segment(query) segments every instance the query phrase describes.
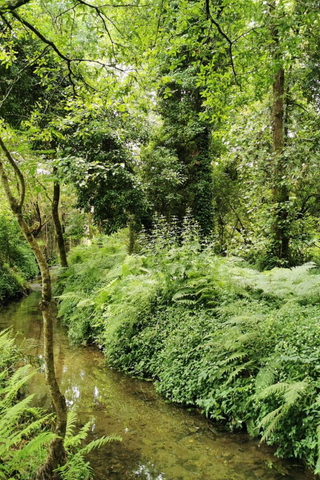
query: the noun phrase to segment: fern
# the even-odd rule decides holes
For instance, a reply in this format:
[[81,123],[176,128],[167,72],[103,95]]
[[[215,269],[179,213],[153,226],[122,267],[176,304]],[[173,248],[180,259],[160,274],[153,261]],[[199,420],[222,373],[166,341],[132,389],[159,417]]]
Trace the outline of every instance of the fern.
[[316,431],[317,439],[317,443],[318,457],[315,469],[315,473],[316,475],[320,473],[320,425],[318,425]]
[[68,454],[68,459],[65,465],[57,469],[57,471],[61,477],[62,480],[73,480],[77,479],[82,480],[89,480],[93,478],[93,472],[89,462],[86,462],[85,457],[95,449],[98,449],[111,442],[116,441],[122,441],[121,437],[115,435],[105,436],[101,437],[90,442],[81,448],[81,446],[87,437],[92,425],[92,421],[88,422],[75,434],[77,419],[77,415],[75,409],[68,412],[66,436],[64,445]]
[[8,330],[0,333],[0,365],[2,370],[0,376],[0,459],[0,478],[9,479],[14,472],[14,480],[25,480],[31,478],[46,455],[48,445],[54,437],[53,433],[42,430],[52,421],[52,415],[44,415],[42,411],[35,407],[30,406],[33,399],[32,395],[26,397],[18,402],[17,395],[34,374],[29,364],[18,368],[15,364],[21,356],[19,351],[14,344],[14,338],[9,330]]
[[280,366],[282,360],[280,356],[276,355],[275,357],[271,358],[265,366],[259,370],[258,374],[257,374],[255,383],[257,391],[260,391],[272,385],[275,379],[276,371]]
[[266,427],[261,441],[266,440],[279,428],[280,421],[299,400],[302,395],[308,390],[309,384],[306,382],[299,382],[291,383],[282,382],[266,387],[258,396],[258,398],[265,399],[273,395],[279,396],[283,399],[283,403],[281,406],[267,414],[259,423],[259,428]]

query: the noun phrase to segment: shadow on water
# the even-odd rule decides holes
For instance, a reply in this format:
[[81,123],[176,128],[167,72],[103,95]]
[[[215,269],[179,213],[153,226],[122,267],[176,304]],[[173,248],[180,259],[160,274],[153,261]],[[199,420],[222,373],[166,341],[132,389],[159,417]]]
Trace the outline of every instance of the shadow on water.
[[[121,435],[124,440],[120,443],[112,443],[93,453],[90,459],[95,473],[96,480],[127,480],[134,479],[157,480],[263,480],[305,480],[315,478],[309,473],[304,471],[301,466],[276,459],[268,447],[259,445],[257,441],[248,441],[247,435],[239,434],[215,433],[209,429],[206,419],[194,411],[190,411],[168,403],[155,392],[152,384],[127,377],[106,367],[103,355],[95,348],[74,346],[70,345],[64,328],[55,322],[55,350],[57,375],[69,407],[76,405],[81,425],[93,418],[91,437],[113,434]],[[33,338],[39,341],[39,346],[34,353],[41,357],[42,347],[42,320],[38,305],[40,298],[40,291],[36,289],[27,298],[4,307],[0,312],[0,329],[10,326],[20,332],[18,339]],[[43,374],[39,373],[34,378],[29,390],[36,395],[36,400],[40,405],[50,408],[50,402]]]

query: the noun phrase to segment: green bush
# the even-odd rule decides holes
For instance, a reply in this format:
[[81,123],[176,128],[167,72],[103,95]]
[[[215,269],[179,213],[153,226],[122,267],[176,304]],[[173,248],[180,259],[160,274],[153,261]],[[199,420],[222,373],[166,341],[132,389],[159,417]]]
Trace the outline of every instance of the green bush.
[[316,471],[320,471],[319,455],[320,439],[319,367],[320,363],[320,274],[311,263],[292,269],[277,268],[263,273],[246,267],[240,259],[226,259],[215,256],[211,246],[200,245],[196,234],[189,230],[182,235],[174,235],[170,232],[148,239],[140,255],[126,256],[121,236],[110,237],[91,247],[75,249],[72,255],[72,264],[59,280],[60,298],[60,314],[70,329],[70,335],[76,341],[95,341],[103,347],[109,364],[132,375],[153,379],[159,391],[173,401],[188,405],[198,405],[206,415],[225,424],[232,430],[246,428],[251,435],[261,435],[268,443],[277,445],[277,452],[280,456],[300,458]]
[[25,291],[27,287],[27,283],[25,277],[18,273],[8,266],[9,265],[3,264],[5,265],[0,266],[0,303],[1,303],[9,299],[21,295]]
[[8,300],[22,294],[27,288],[27,281],[38,274],[38,268],[33,253],[24,239],[23,239],[17,223],[14,219],[3,214],[0,214],[0,303]]

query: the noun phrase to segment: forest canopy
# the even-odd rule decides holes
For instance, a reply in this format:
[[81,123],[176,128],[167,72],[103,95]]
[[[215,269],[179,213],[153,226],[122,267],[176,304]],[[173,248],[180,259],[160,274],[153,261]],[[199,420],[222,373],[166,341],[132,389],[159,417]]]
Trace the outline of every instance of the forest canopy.
[[263,268],[279,265],[296,265],[318,257],[319,185],[318,122],[318,60],[319,30],[318,1],[303,1],[181,1],[87,2],[82,0],[41,2],[19,0],[0,4],[1,54],[0,106],[2,137],[19,157],[26,175],[31,174],[27,189],[27,198],[39,195],[34,183],[34,172],[42,172],[42,183],[58,181],[64,189],[73,187],[75,205],[91,215],[99,230],[111,232],[130,223],[135,231],[151,227],[153,215],[163,215],[168,223],[181,222],[189,210],[199,224],[202,236],[215,240],[216,253],[239,255]]

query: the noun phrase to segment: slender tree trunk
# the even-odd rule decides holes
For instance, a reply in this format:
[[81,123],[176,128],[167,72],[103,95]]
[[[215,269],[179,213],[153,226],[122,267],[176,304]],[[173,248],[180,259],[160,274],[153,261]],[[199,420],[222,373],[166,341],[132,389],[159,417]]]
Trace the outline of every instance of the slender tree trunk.
[[87,217],[88,219],[88,227],[89,239],[91,240],[93,239],[93,235],[92,218],[92,214],[93,213],[89,212]]
[[44,332],[44,354],[46,379],[56,416],[55,432],[58,437],[51,442],[49,449],[49,453],[45,463],[39,470],[37,476],[38,480],[52,480],[56,478],[52,471],[60,465],[63,465],[66,460],[66,455],[64,447],[64,439],[66,431],[67,419],[67,411],[65,399],[61,393],[56,379],[54,363],[53,340],[52,294],[50,273],[48,265],[44,255],[41,249],[31,233],[23,217],[21,212],[16,215],[19,225],[31,248],[37,260],[40,269],[42,281],[42,293],[41,308],[43,320]]
[[135,219],[134,215],[129,215],[129,242],[128,251],[129,255],[132,255],[134,251],[135,245],[136,236],[135,227]]
[[[288,218],[287,203],[289,199],[289,194],[287,186],[285,183],[286,169],[285,159],[283,157],[283,152],[285,144],[285,74],[284,69],[281,65],[277,71],[274,80],[272,94],[273,98],[272,113],[273,145],[273,178],[273,201],[275,208],[273,223],[272,227],[273,233],[273,254],[281,260],[288,260],[289,254],[289,245]],[[272,25],[271,32],[274,45],[273,58],[276,63],[281,63],[281,57],[278,47],[279,41],[277,28]]]
[[55,480],[56,476],[53,472],[59,465],[63,465],[66,460],[66,455],[64,447],[64,440],[66,431],[67,417],[67,411],[65,399],[61,393],[56,379],[54,363],[53,342],[53,325],[52,302],[51,278],[47,262],[43,253],[39,245],[23,217],[22,210],[24,202],[25,192],[25,181],[22,173],[0,137],[0,145],[8,160],[11,166],[17,175],[20,183],[19,195],[19,199],[16,198],[11,189],[8,175],[7,175],[4,163],[0,157],[0,175],[3,187],[11,208],[17,219],[18,223],[36,258],[40,269],[42,280],[42,294],[41,307],[44,329],[44,348],[45,370],[46,379],[56,416],[55,432],[58,436],[50,443],[49,453],[45,463],[39,470],[38,477],[41,480]]
[[[60,259],[60,263],[62,267],[68,267],[66,252],[65,245],[61,223],[59,213],[60,189],[60,185],[58,181],[54,179],[54,186],[52,204],[52,215],[54,223],[57,240]],[[54,175],[56,172],[56,168],[54,168]]]
[[284,94],[284,71],[281,67],[276,75],[273,87],[273,141],[274,163],[274,178],[273,199],[275,206],[275,216],[273,224],[274,235],[275,239],[274,252],[279,259],[288,259],[289,251],[288,218],[288,213],[286,205],[289,198],[288,189],[284,181],[285,173],[285,162],[282,156],[284,145],[284,102],[283,98]]

